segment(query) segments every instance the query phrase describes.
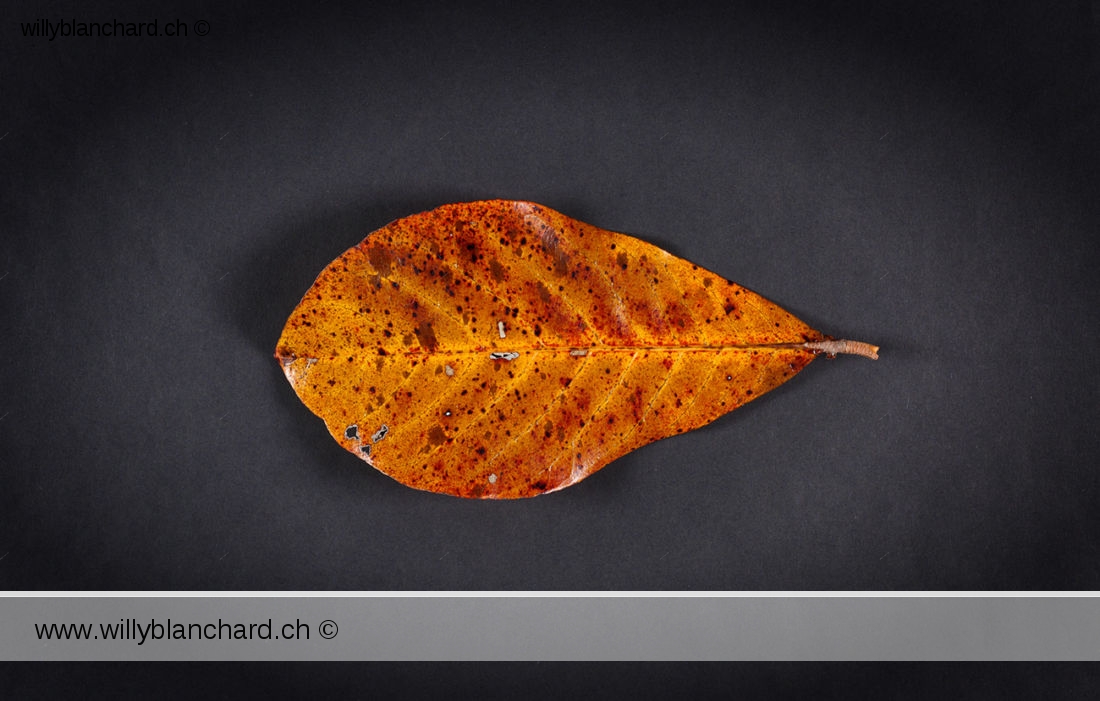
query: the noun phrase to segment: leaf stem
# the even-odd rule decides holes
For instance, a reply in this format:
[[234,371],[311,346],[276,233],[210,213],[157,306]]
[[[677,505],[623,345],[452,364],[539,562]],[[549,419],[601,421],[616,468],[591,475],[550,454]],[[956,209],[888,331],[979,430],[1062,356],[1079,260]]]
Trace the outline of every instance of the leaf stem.
[[823,340],[825,341],[807,342],[801,346],[809,350],[826,353],[831,358],[838,354],[853,354],[872,359],[877,361],[879,347],[864,342],[845,340]]

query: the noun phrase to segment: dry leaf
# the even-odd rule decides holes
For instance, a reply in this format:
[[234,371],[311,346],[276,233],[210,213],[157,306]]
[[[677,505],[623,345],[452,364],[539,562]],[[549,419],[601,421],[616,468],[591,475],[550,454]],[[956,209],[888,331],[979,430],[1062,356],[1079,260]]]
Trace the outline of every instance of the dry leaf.
[[631,450],[661,438],[695,429],[782,384],[820,353],[852,352],[876,358],[877,347],[827,338],[765,298],[634,237],[598,229],[535,203],[500,200],[449,205],[393,222],[343,254],[322,272],[289,319],[275,353],[295,391],[341,445],[378,469],[410,487],[468,497],[518,499],[570,486]]

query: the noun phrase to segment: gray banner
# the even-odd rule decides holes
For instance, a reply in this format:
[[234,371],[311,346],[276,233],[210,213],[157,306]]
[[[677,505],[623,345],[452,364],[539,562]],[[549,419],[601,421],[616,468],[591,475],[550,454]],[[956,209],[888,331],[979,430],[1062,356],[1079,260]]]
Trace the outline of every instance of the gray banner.
[[0,597],[0,660],[541,660],[748,660],[1095,660],[1100,658],[1100,607],[1093,597],[956,598],[952,597],[770,597],[396,596],[338,597]]

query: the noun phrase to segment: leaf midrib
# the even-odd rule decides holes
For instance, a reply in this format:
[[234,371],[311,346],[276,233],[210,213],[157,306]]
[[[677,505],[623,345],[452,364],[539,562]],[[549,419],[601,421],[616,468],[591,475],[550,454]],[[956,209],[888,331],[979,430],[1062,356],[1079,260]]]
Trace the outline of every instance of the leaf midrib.
[[[740,351],[746,352],[759,351],[804,350],[811,352],[802,342],[789,343],[761,344],[724,344],[714,345],[702,344],[680,345],[607,345],[585,346],[481,346],[474,348],[461,348],[449,349],[440,347],[432,350],[420,349],[407,349],[403,351],[387,351],[388,355],[396,356],[479,355],[514,352],[525,353],[572,353],[576,351],[583,351],[587,354],[594,353],[634,353],[644,351],[663,352],[707,352]],[[584,357],[578,353],[575,357]],[[501,358],[500,362],[509,362]]]

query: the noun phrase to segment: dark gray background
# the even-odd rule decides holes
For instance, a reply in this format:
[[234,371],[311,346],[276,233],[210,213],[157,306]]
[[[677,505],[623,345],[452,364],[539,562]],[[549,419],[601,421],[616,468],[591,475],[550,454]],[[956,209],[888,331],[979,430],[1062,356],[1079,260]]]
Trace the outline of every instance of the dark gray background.
[[944,698],[980,701],[988,699],[1089,699],[1094,694],[1098,678],[1095,665],[1084,663],[981,663],[965,664],[877,663],[646,663],[542,663],[536,662],[489,664],[453,663],[249,663],[58,663],[47,666],[0,664],[0,684],[7,678],[13,697],[21,699],[53,699],[76,696],[93,699],[168,699],[274,697],[312,697],[325,694],[354,699],[389,698],[416,699],[556,699],[598,695],[602,698],[781,699],[886,699],[909,701]]
[[[401,3],[308,9],[271,3],[239,12],[213,4],[19,4],[5,13],[0,44],[0,468],[0,589],[1100,589],[1100,477],[1095,466],[1100,385],[1095,370],[1100,171],[1100,8],[1085,2],[980,3],[735,3],[725,10],[564,2],[535,10],[503,4]],[[762,293],[827,333],[881,344],[882,361],[820,360],[777,391],[697,432],[642,448],[569,490],[531,500],[498,503],[467,501],[409,490],[344,452],[289,388],[271,354],[286,317],[325,263],[389,220],[449,202],[492,197],[531,199],[603,228],[632,233]],[[204,38],[25,39],[19,23],[37,20],[210,22]]]

